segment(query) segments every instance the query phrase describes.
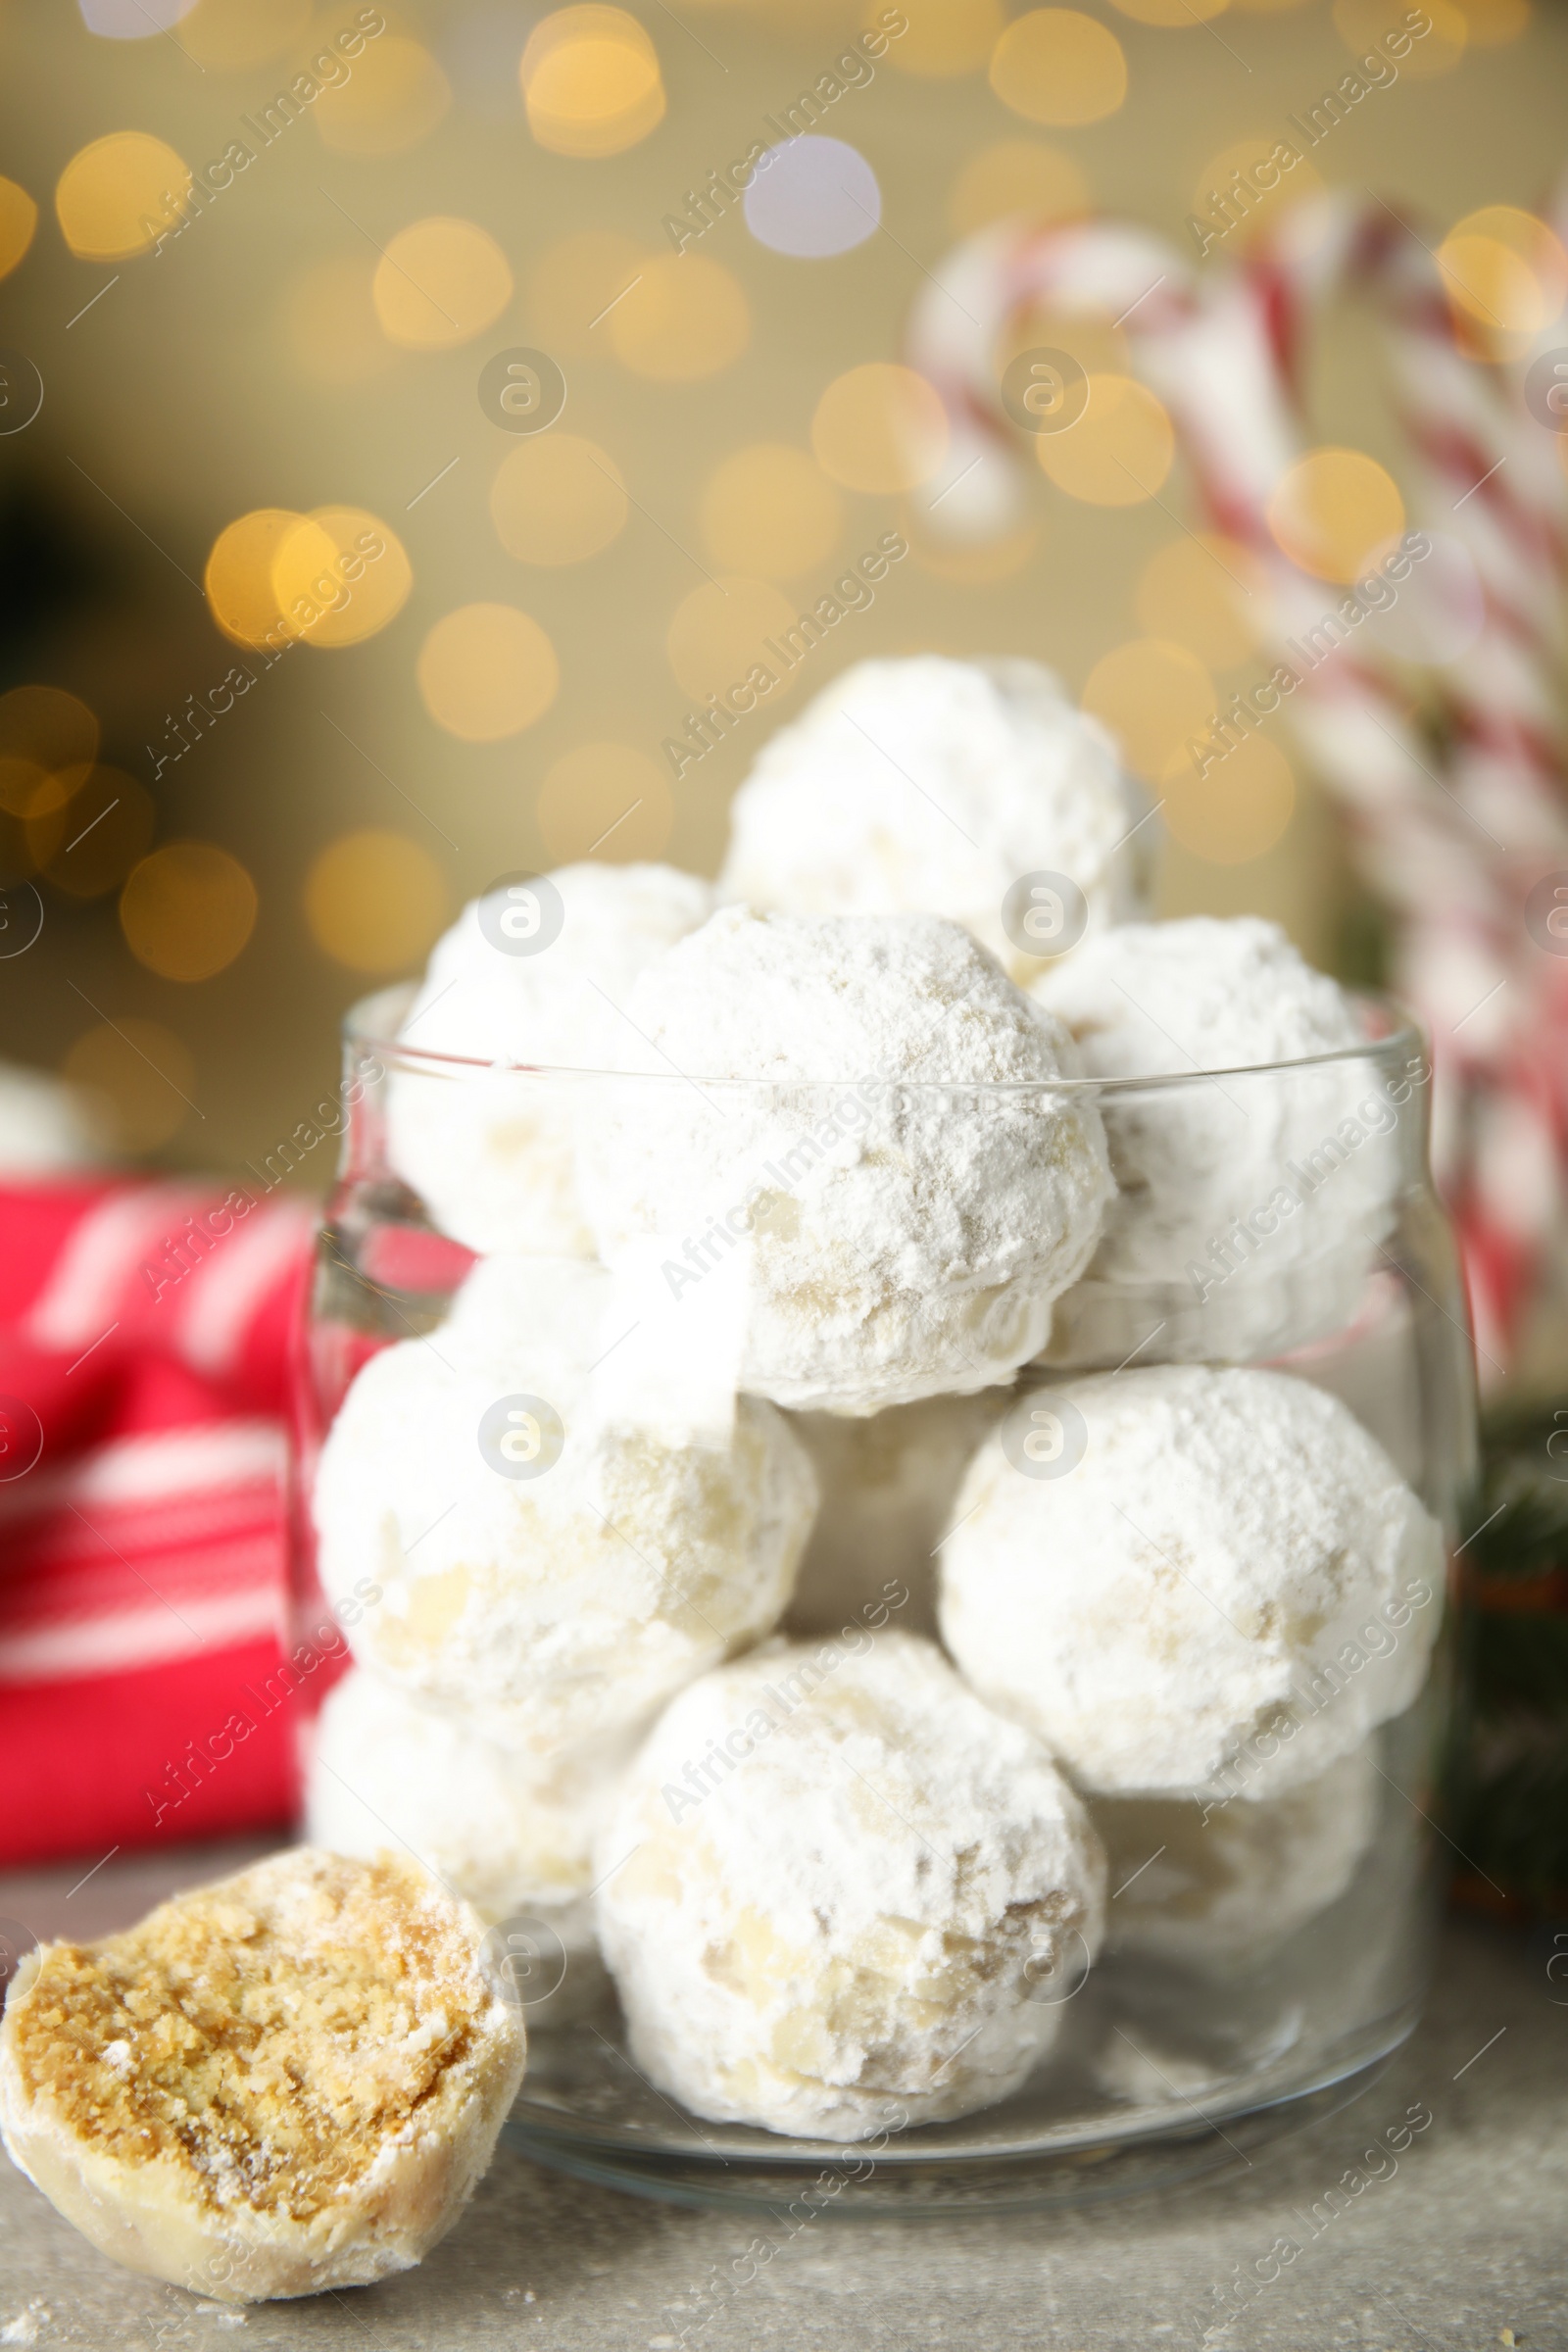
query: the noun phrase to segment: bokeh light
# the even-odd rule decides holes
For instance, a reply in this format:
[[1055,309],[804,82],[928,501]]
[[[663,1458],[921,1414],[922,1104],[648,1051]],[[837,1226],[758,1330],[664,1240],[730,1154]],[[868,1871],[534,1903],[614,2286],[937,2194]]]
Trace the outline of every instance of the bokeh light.
[[1268,634],[1272,607],[1263,566],[1248,548],[1219,534],[1204,532],[1174,539],[1150,558],[1139,578],[1135,599],[1136,616],[1146,635],[1182,644],[1210,668],[1225,669],[1243,661]]
[[212,843],[183,839],[162,846],[137,862],[127,877],[120,899],[120,920],[127,944],[138,960],[161,977],[189,984],[207,979],[228,966],[243,951],[254,929],[259,903],[255,886],[244,866],[230,853]]
[[1546,223],[1528,212],[1506,205],[1492,205],[1467,215],[1454,225],[1439,248],[1438,259],[1450,306],[1483,331],[1507,340],[1509,355],[1558,318],[1568,295],[1568,252]]
[[924,376],[897,363],[871,362],[853,368],[830,382],[817,403],[811,425],[811,446],[824,472],[846,487],[875,493],[907,492],[933,477],[942,465],[949,443],[948,419],[939,395]]
[[1177,28],[1206,22],[1223,12],[1231,0],[1111,0],[1121,14],[1142,24],[1160,27]]
[[716,374],[740,356],[750,337],[750,313],[740,282],[721,264],[699,254],[653,256],[642,263],[635,282],[605,318],[604,328],[614,356],[635,373],[664,382],[690,382]]
[[956,177],[949,198],[948,213],[953,231],[960,237],[970,235],[999,220],[1015,216],[1041,223],[1083,218],[1092,207],[1088,183],[1074,159],[1044,143],[1019,139],[1000,141],[971,156]]
[[355,972],[381,977],[416,968],[450,917],[451,894],[440,865],[421,844],[390,830],[365,829],[346,834],[324,848],[312,862],[304,886],[304,907],[311,935],[325,955]]
[[67,244],[78,258],[101,261],[122,260],[153,250],[162,232],[178,229],[179,211],[194,182],[190,170],[171,146],[146,132],[125,129],[103,136],[76,152],[60,175],[55,195],[57,217]]
[[534,439],[520,439],[500,465],[491,488],[490,512],[500,542],[516,560],[538,565],[567,565],[597,554],[616,537],[626,522],[629,506],[618,467],[607,452],[587,439],[553,430]]
[[1096,19],[1076,10],[1043,7],[1013,20],[997,41],[990,64],[990,83],[997,96],[1014,112],[1043,125],[1060,127],[1085,124],[1102,120],[1120,108],[1127,90],[1126,60],[1117,36]]
[[170,1140],[186,1120],[195,1094],[196,1078],[191,1056],[182,1040],[161,1023],[127,1014],[115,1022],[96,1025],[75,1040],[62,1059],[61,1075],[87,1095],[89,1115],[100,1143],[111,1151],[136,1153],[154,1150]]
[[825,562],[838,543],[842,528],[842,501],[822,470],[806,452],[783,444],[760,443],[737,450],[719,464],[703,489],[699,513],[705,545],[721,570],[778,579],[792,579]]
[[1267,524],[1281,551],[1300,568],[1328,581],[1348,582],[1365,568],[1373,550],[1382,542],[1396,537],[1403,527],[1404,508],[1398,489],[1385,468],[1363,452],[1329,446],[1305,454],[1285,470],[1266,504]]
[[468,742],[491,742],[514,736],[534,723],[554,700],[560,681],[560,666],[551,639],[530,615],[510,605],[482,601],[460,608],[439,619],[425,636],[416,666],[419,691],[431,718],[450,733]]
[[19,183],[0,174],[0,278],[9,274],[24,257],[32,241],[39,211],[34,201]]
[[[99,722],[89,707],[78,698],[61,689],[39,683],[15,687],[0,697],[0,761],[27,763],[42,777],[74,773],[78,782],[95,758],[99,742]],[[16,813],[24,813],[8,798],[3,803]]]
[[[1305,157],[1284,170],[1270,161],[1279,142],[1278,133],[1259,133],[1232,142],[1208,160],[1195,182],[1191,200],[1193,217],[1224,237],[1229,248],[1242,251],[1256,235],[1270,231],[1282,213],[1295,203],[1322,194],[1324,182]],[[1273,173],[1274,184],[1266,187],[1259,177],[1259,167],[1264,167],[1264,178]]]
[[674,801],[667,774],[647,753],[620,742],[601,741],[582,744],[554,762],[543,777],[536,806],[536,818],[542,843],[554,862],[566,863],[592,856],[611,863],[662,858],[667,850],[674,825]]
[[78,0],[81,17],[89,31],[103,38],[138,40],[171,30],[190,10],[195,0]]
[[373,258],[366,252],[332,257],[308,265],[288,282],[283,294],[283,327],[287,345],[300,373],[312,381],[338,388],[353,387],[371,380],[394,364],[372,299]]
[[[681,601],[670,621],[666,641],[669,665],[684,691],[700,702],[726,692],[745,677],[753,664],[763,663],[777,676],[781,667],[778,656],[765,653],[762,641],[794,626],[798,610],[775,585],[752,578],[733,576],[700,586]],[[776,685],[770,695],[777,696],[783,689]]]
[[286,614],[273,582],[273,566],[282,544],[305,519],[293,511],[269,508],[243,514],[220,532],[210,554],[204,577],[210,612],[222,631],[241,646],[258,647],[270,639],[274,645],[299,633]]
[[1156,782],[1195,735],[1206,732],[1218,707],[1215,689],[1203,664],[1182,645],[1154,638],[1139,638],[1112,649],[1093,666],[1080,699],[1082,708],[1102,721],[1119,743],[1129,766],[1147,781]]
[[1163,483],[1174,458],[1175,439],[1170,420],[1159,399],[1137,379],[1116,373],[1090,372],[1088,405],[1079,419],[1064,431],[1037,435],[1035,447],[1042,469],[1058,488],[1085,503],[1112,507],[1135,505],[1153,497]]
[[413,584],[412,568],[402,543],[376,515],[352,507],[325,507],[300,518],[279,540],[271,566],[271,588],[291,629],[307,643],[321,649],[360,643],[387,625],[406,602]]
[[646,249],[617,232],[597,229],[574,232],[545,250],[534,264],[526,286],[530,329],[557,359],[604,354],[609,349],[604,327],[612,305],[623,296],[651,258]]
[[494,238],[474,221],[438,215],[415,222],[392,236],[374,272],[371,300],[387,339],[408,349],[448,349],[472,339],[499,317],[513,297],[513,276],[504,252]]
[[322,90],[310,109],[324,145],[334,152],[357,157],[379,157],[407,152],[429,135],[443,118],[451,102],[451,87],[435,59],[420,42],[388,30],[368,45],[354,61],[351,78]]
[[61,808],[27,827],[37,863],[51,883],[74,898],[92,899],[119,888],[151,845],[157,813],[151,796],[137,780],[117,767],[94,765]]
[[1257,733],[1250,733],[1200,776],[1195,762],[1184,753],[1177,757],[1160,781],[1163,822],[1172,837],[1196,856],[1213,864],[1235,865],[1263,856],[1277,845],[1289,825],[1296,804],[1296,784],[1290,762],[1275,745]]
[[[1000,0],[904,0],[903,11],[908,27],[887,50],[887,62],[906,73],[926,77],[947,77],[982,71],[1006,21]],[[876,6],[867,9],[861,21],[868,29],[876,25],[882,11]]]
[[1465,21],[1469,46],[1484,47],[1504,45],[1518,38],[1527,29],[1531,20],[1530,0],[1456,0],[1456,4]]
[[221,72],[235,72],[287,55],[304,37],[310,26],[313,0],[198,0],[180,24],[179,42],[203,67]]
[[770,148],[760,159],[743,197],[744,216],[752,237],[770,249],[795,258],[822,259],[854,249],[875,233],[881,219],[881,193],[873,171],[858,149],[838,139],[807,135]]
[[555,154],[592,159],[617,154],[640,142],[663,118],[665,102],[658,55],[645,26],[626,11],[610,6],[584,5],[564,8],[544,18],[531,31],[518,68],[529,127],[538,144]]
[[[1413,79],[1436,77],[1455,68],[1468,42],[1468,21],[1452,0],[1422,0],[1422,12],[1429,20],[1429,30],[1411,43],[1396,61],[1399,74]],[[1356,58],[1366,55],[1384,46],[1391,33],[1408,39],[1406,0],[1334,0],[1333,20],[1342,39]]]

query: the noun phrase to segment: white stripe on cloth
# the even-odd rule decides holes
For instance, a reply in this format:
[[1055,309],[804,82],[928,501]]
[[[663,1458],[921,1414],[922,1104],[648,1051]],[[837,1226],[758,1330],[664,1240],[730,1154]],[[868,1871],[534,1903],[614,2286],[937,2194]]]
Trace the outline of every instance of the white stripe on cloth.
[[282,1596],[269,1581],[206,1598],[183,1600],[178,1614],[149,1594],[144,1605],[86,1620],[62,1621],[0,1637],[0,1685],[14,1686],[90,1678],[217,1652],[274,1636],[282,1642],[285,1631]]
[[114,1318],[127,1287],[149,1255],[210,1195],[195,1187],[153,1185],[113,1194],[87,1212],[73,1230],[27,1317],[24,1332],[35,1346],[64,1353],[97,1340]]
[[55,1472],[0,1490],[0,1524],[41,1516],[73,1506],[91,1512],[91,1507],[161,1499],[228,1486],[279,1481],[287,1454],[284,1434],[278,1423],[261,1419],[237,1419],[114,1440]]
[[214,1378],[233,1372],[250,1320],[265,1296],[289,1265],[304,1253],[316,1220],[314,1208],[303,1202],[280,1202],[252,1210],[193,1271],[188,1298],[177,1309],[176,1344],[185,1362],[195,1370]]

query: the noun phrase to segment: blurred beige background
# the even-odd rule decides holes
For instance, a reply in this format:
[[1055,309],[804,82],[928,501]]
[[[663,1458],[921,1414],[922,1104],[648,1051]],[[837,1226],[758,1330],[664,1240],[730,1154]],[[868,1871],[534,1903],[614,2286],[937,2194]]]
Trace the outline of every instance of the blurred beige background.
[[[204,165],[354,9],[287,0],[204,0],[182,25],[136,40],[95,38],[70,0],[0,0],[0,170],[39,207],[29,250],[0,284],[0,344],[29,356],[46,384],[37,420],[0,441],[5,613],[0,689],[43,681],[77,695],[101,720],[101,757],[151,795],[152,842],[216,844],[255,884],[256,919],[241,951],[206,979],[166,977],[180,955],[120,921],[114,871],[94,898],[40,884],[47,914],[36,946],[0,965],[0,1054],[95,1074],[120,1103],[123,1138],[172,1164],[222,1165],[267,1152],[333,1080],[336,1016],[377,979],[412,967],[457,905],[499,873],[574,855],[640,794],[602,855],[662,855],[712,871],[729,795],[769,723],[760,716],[673,783],[659,750],[692,702],[687,682],[712,660],[710,575],[766,577],[793,606],[902,520],[900,499],[828,484],[808,455],[823,389],[858,364],[896,358],[910,301],[958,233],[1031,183],[1040,202],[1087,200],[1178,239],[1209,159],[1274,129],[1345,72],[1350,54],[1327,5],[1225,12],[1166,29],[1097,5],[1127,57],[1125,103],[1083,127],[1041,126],[1002,103],[985,69],[1006,11],[904,0],[911,28],[821,127],[858,148],[881,183],[883,229],[837,258],[796,261],[762,247],[734,213],[707,231],[691,315],[662,314],[662,262],[619,317],[591,318],[667,246],[660,222],[830,63],[860,12],[823,4],[641,6],[667,102],[662,121],[621,154],[585,159],[548,151],[525,120],[516,64],[541,9],[437,1],[395,9],[352,104],[318,102],[156,256],[77,259],[56,219],[55,190],[74,156],[108,133],[134,129]],[[1426,62],[1363,104],[1311,160],[1325,183],[1373,189],[1443,230],[1480,204],[1540,205],[1568,153],[1568,22],[1537,0],[1438,0]],[[960,565],[918,547],[808,665],[784,713],[850,658],[924,648],[1042,657],[1077,691],[1102,654],[1140,632],[1139,580],[1192,509],[1179,462],[1156,505],[1090,507],[1034,477],[1028,532],[992,562]],[[219,535],[256,509],[363,509],[397,536],[413,576],[406,603],[363,644],[295,646],[174,761],[169,718],[247,656],[218,628],[200,583]],[[1319,961],[1355,965],[1362,927],[1326,804],[1301,775],[1294,816],[1267,854],[1237,865],[1166,850],[1163,909],[1269,912]],[[373,305],[411,329],[380,257],[401,230],[436,215],[478,225],[504,256],[514,288],[495,317],[451,349],[400,348]],[[505,434],[479,407],[483,364],[511,346],[542,346],[565,370],[568,406],[555,433],[589,440],[625,484],[625,523],[595,553],[565,562],[612,486],[550,472],[498,494],[508,552],[491,507],[496,474],[553,439]],[[527,614],[553,646],[560,683],[542,715],[498,741],[464,740],[482,693],[435,628],[460,608],[493,601]],[[1397,473],[1363,324],[1347,320],[1324,372],[1317,435],[1373,450]],[[724,461],[760,443],[800,452],[802,495],[769,518]],[[514,691],[548,689],[548,659],[526,633],[511,653]],[[453,326],[484,294],[456,269]],[[223,53],[271,41],[278,53],[225,68]],[[11,878],[25,868],[24,828],[11,824]]]

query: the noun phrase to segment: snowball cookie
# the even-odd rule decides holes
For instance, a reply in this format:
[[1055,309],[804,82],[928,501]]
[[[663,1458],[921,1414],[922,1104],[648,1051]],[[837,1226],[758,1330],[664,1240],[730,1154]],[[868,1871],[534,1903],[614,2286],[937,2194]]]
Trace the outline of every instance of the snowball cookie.
[[1067,701],[1052,672],[1025,659],[974,662],[927,655],[860,662],[835,678],[797,720],[771,737],[731,806],[731,839],[719,888],[754,905],[801,914],[940,913],[962,923],[1019,980],[1042,967],[1016,924],[1009,933],[1002,913],[1009,889],[1025,875],[1055,872],[1078,885],[1091,929],[1139,913],[1148,893],[1152,825],[1139,826],[1149,805],[1121,769],[1109,735]]
[[1412,1702],[1424,1680],[1439,1609],[1424,1605],[1444,1589],[1442,1532],[1380,1447],[1338,1399],[1287,1374],[1168,1365],[1041,1389],[1015,1411],[1050,1410],[1068,1441],[1031,1463],[1011,1417],[980,1450],[957,1499],[958,1524],[942,1548],[940,1621],[957,1666],[989,1703],[1036,1729],[1082,1789],[1102,1794],[1176,1794],[1243,1785],[1253,1801],[1308,1782]]
[[1274,1949],[1344,1893],[1374,1836],[1381,1784],[1370,1751],[1364,1746],[1335,1762],[1320,1776],[1269,1800],[1098,1799],[1090,1811],[1107,1851],[1112,1898],[1107,1907],[1107,1949],[1222,1974],[1247,1967]]
[[472,1734],[538,1756],[635,1724],[693,1677],[773,1627],[787,1600],[817,1499],[808,1461],[781,1416],[760,1400],[740,1398],[726,1447],[671,1446],[601,1414],[590,1369],[605,1341],[602,1316],[615,1290],[606,1269],[580,1260],[492,1260],[476,1265],[433,1336],[395,1345],[370,1359],[354,1380],[322,1449],[314,1494],[319,1573],[328,1600],[344,1604],[367,1580],[378,1599],[343,1615],[358,1661],[416,1700],[450,1716]]
[[970,1458],[1009,1402],[1007,1392],[993,1390],[971,1396],[933,1397],[861,1419],[816,1413],[792,1416],[792,1425],[810,1457],[821,1498],[783,1629],[795,1635],[836,1634],[854,1620],[875,1624],[866,1611],[890,1612],[903,1632],[935,1633],[936,1547],[955,1520],[955,1500]]
[[372,2282],[417,2264],[452,2225],[486,2167],[525,2070],[521,2011],[501,1998],[481,1967],[481,1923],[417,1870],[386,1860],[370,1865],[298,1848],[161,1905],[138,1927],[91,1944],[49,1943],[24,1961],[0,2027],[0,2127],[11,2158],[98,2249],[136,2271],[233,2304]]
[[529,2028],[589,2004],[604,1987],[589,1904],[593,1840],[631,1750],[625,1738],[541,1764],[497,1747],[451,1719],[421,1707],[396,1689],[356,1666],[332,1689],[318,1716],[307,1758],[305,1834],[310,1844],[368,1860],[388,1848],[417,1861],[487,1922],[534,1923],[540,1931],[534,1982],[521,1989]]
[[1037,1740],[969,1694],[932,1644],[889,1630],[861,1645],[769,1646],[695,1684],[672,1704],[637,1760],[601,1844],[600,1934],[628,2020],[631,2056],[652,2082],[703,2117],[832,2140],[964,2115],[1015,2091],[1052,2041],[1062,2010],[1058,1988],[1095,1956],[1102,1930],[1104,1862],[1085,1812]]
[[[1086,1281],[1060,1310],[1052,1361],[1118,1361],[1158,1324],[1157,1352],[1166,1357],[1260,1355],[1303,1343],[1351,1319],[1397,1183],[1396,1102],[1372,1059],[1358,1058],[1256,1081],[1239,1077],[1105,1097],[1101,1104],[1118,1191]],[[1335,982],[1306,964],[1277,925],[1254,918],[1193,918],[1107,930],[1037,979],[1031,992],[1072,1031],[1089,1076],[1116,1080],[1239,1071],[1344,1052],[1366,1043],[1354,1004]]]
[[[572,1168],[572,1110],[581,1089],[551,1071],[627,1067],[641,1042],[621,1014],[631,983],[649,958],[705,921],[714,902],[711,886],[671,866],[584,862],[543,876],[544,890],[525,906],[521,932],[505,887],[469,904],[432,951],[428,970],[399,1036],[416,1051],[499,1065],[453,1074],[395,1063],[387,1089],[387,1152],[392,1168],[417,1193],[440,1229],[475,1251],[593,1252],[577,1202]],[[540,1075],[518,1076],[515,1064],[543,1064]],[[517,952],[541,936],[547,943],[535,952]]]
[[[750,1287],[737,1385],[792,1407],[862,1415],[943,1392],[970,1393],[1001,1382],[1045,1345],[1054,1298],[1088,1263],[1111,1186],[1099,1119],[1091,1099],[1050,1086],[1077,1069],[1065,1032],[1025,999],[957,924],[920,915],[808,918],[729,907],[642,972],[628,1007],[665,1065],[662,1078],[602,1093],[581,1181],[602,1254],[611,1262],[657,1236],[667,1284],[679,1296],[742,1253]],[[667,1066],[698,1080],[751,1080],[744,1086],[685,1084]]]

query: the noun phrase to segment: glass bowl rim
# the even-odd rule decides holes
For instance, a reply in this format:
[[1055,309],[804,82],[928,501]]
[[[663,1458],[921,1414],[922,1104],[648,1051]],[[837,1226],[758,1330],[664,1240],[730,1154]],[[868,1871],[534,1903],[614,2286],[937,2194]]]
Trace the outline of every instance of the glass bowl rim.
[[1102,1098],[1210,1085],[1220,1080],[1258,1080],[1358,1063],[1428,1057],[1426,1037],[1414,1015],[1393,996],[1381,992],[1348,989],[1344,992],[1366,1025],[1367,1035],[1352,1045],[1298,1057],[1128,1077],[1062,1076],[1037,1080],[1000,1081],[957,1077],[889,1078],[866,1072],[834,1077],[781,1076],[711,1077],[679,1070],[630,1070],[488,1058],[417,1047],[389,1034],[412,1006],[419,982],[409,980],[387,985],[357,1000],[342,1016],[342,1042],[357,1055],[434,1077],[473,1073],[530,1079],[743,1090],[748,1093],[887,1091],[920,1094],[1010,1097],[1079,1095]]

